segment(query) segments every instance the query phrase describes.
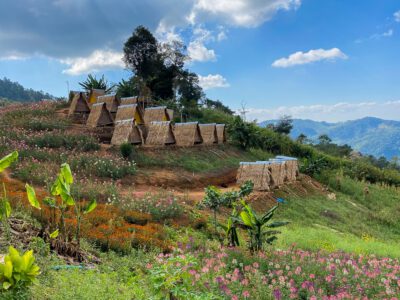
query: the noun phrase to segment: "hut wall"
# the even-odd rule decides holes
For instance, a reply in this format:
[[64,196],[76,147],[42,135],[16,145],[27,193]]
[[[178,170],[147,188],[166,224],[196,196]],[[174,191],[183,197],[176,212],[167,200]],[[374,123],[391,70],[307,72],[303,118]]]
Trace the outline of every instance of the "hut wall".
[[222,144],[226,142],[226,135],[225,124],[217,124],[216,127],[217,132],[218,144]]
[[113,119],[110,113],[107,109],[105,103],[97,103],[93,105],[92,106],[91,111],[88,118],[87,122],[87,126],[92,128],[113,125]]
[[134,118],[133,119],[135,120],[135,124],[143,124],[143,116],[141,110],[138,106],[137,104],[130,104],[126,105],[120,105],[118,108],[115,119],[116,121],[120,121],[130,119]]
[[175,143],[175,138],[169,121],[165,121],[167,122],[151,122],[148,126],[148,131],[146,141],[146,145],[158,146],[162,146]]
[[144,120],[145,124],[148,124],[152,122],[159,122],[170,121],[169,115],[168,115],[166,107],[149,107],[151,108],[146,108],[144,114]]
[[218,140],[216,128],[216,124],[200,124],[199,126],[201,135],[203,140],[203,144],[207,145],[211,145],[219,142],[218,141]]
[[199,128],[197,122],[193,122],[189,123],[179,123],[175,124],[174,130],[174,134],[176,142],[176,145],[181,146],[192,146],[196,144],[202,143],[202,139]]

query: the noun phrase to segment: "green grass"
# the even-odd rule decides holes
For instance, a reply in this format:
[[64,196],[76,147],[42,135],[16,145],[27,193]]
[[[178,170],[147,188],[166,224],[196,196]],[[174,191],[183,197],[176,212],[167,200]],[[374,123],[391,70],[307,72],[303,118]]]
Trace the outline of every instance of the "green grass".
[[221,146],[210,148],[200,146],[198,147],[187,149],[162,149],[156,152],[154,151],[150,152],[139,149],[134,155],[134,159],[139,168],[153,167],[174,169],[179,168],[183,169],[187,171],[199,173],[204,172],[211,172],[229,168],[237,168],[240,161],[249,161],[264,160],[273,156],[271,153],[260,150],[254,150],[244,151],[240,150],[235,147],[226,145],[221,145]]

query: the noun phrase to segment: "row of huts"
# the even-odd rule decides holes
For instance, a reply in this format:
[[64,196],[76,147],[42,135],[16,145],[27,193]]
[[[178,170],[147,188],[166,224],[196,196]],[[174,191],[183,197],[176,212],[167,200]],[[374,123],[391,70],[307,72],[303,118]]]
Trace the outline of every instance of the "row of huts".
[[176,145],[185,147],[200,144],[209,145],[226,143],[225,124],[199,124],[198,122],[172,123],[173,115],[173,111],[164,106],[152,107],[146,107],[145,99],[141,97],[132,97],[120,98],[115,94],[105,94],[103,90],[93,90],[88,94],[81,92],[75,93],[70,105],[69,112],[69,116],[79,122],[85,124],[89,128],[107,128],[112,130],[111,144],[118,145],[125,143],[154,146]]
[[249,180],[253,182],[254,186],[254,190],[261,191],[269,191],[286,183],[296,181],[299,174],[298,162],[296,158],[284,156],[276,156],[276,158],[267,161],[247,162],[241,162],[237,174],[237,183],[242,184]]

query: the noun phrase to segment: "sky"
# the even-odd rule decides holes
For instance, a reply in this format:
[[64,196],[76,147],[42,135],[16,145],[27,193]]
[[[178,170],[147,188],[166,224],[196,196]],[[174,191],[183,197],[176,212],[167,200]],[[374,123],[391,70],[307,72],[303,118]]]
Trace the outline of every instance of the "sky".
[[201,85],[209,98],[219,100],[233,109],[245,109],[247,119],[260,121],[277,118],[285,114],[297,118],[334,122],[372,116],[387,119],[400,120],[400,0],[393,0],[169,0],[0,0],[0,77],[6,77],[27,87],[48,92],[56,96],[65,96],[69,90],[79,90],[78,82],[83,81],[90,72],[100,77],[103,73],[110,82],[115,83],[132,75],[121,60],[123,44],[139,24],[149,28],[160,41],[182,40],[186,45],[189,58],[186,67],[198,74]]

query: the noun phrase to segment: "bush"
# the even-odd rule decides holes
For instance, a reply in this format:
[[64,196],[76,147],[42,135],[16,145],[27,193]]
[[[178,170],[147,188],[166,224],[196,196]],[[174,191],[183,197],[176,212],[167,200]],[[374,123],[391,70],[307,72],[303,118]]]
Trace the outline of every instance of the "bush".
[[119,149],[121,154],[124,159],[130,159],[132,158],[133,150],[134,150],[133,145],[132,145],[128,143],[125,143],[121,144]]
[[35,146],[41,148],[64,148],[68,150],[72,150],[75,149],[86,152],[91,151],[99,150],[100,146],[97,141],[97,140],[92,137],[84,135],[67,135],[51,133],[48,133],[41,136],[31,138],[28,142],[31,146]]
[[10,245],[8,254],[5,256],[4,263],[0,263],[0,277],[1,289],[5,290],[12,289],[16,289],[25,287],[34,282],[39,273],[40,268],[34,263],[35,259],[32,250],[26,252],[21,256],[19,252],[14,248]]

